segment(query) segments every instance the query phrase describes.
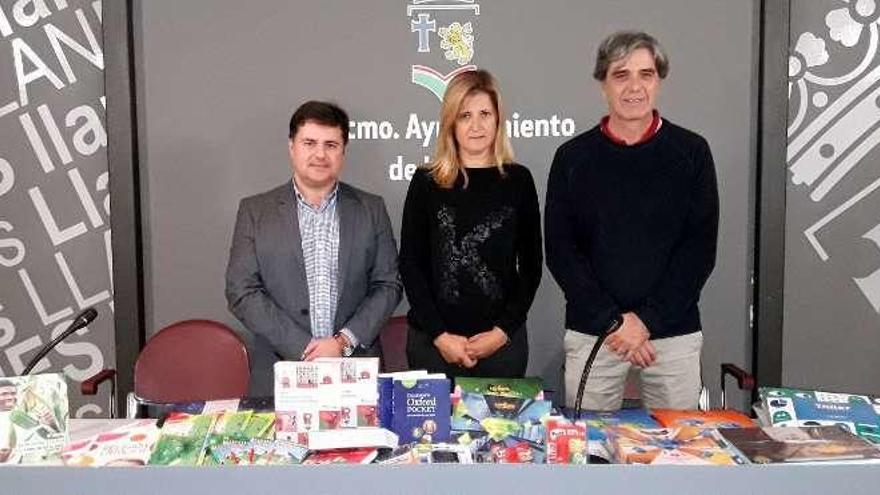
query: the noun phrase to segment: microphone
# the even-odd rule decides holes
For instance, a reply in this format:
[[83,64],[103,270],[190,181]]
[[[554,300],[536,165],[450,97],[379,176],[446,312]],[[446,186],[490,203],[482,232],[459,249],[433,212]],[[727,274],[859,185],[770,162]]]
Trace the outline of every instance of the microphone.
[[66,329],[57,337],[46,345],[41,348],[34,358],[30,360],[24,369],[21,375],[28,375],[36,365],[42,359],[62,341],[68,337],[73,333],[85,327],[89,324],[97,317],[98,313],[94,307],[89,307],[80,312],[74,319],[70,326]]

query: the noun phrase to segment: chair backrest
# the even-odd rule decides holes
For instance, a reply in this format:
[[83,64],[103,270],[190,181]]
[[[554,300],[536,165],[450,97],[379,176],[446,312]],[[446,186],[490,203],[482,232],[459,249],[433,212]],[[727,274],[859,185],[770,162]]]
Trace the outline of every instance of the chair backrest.
[[379,336],[382,359],[381,362],[381,368],[382,372],[390,372],[405,371],[409,369],[406,353],[408,321],[406,316],[392,316],[381,331]]
[[250,373],[248,353],[245,346],[237,334],[223,323],[207,320],[187,320],[172,324],[162,329],[149,339],[136,361],[134,373],[134,393],[138,398],[152,402],[179,402],[223,399],[247,396]]

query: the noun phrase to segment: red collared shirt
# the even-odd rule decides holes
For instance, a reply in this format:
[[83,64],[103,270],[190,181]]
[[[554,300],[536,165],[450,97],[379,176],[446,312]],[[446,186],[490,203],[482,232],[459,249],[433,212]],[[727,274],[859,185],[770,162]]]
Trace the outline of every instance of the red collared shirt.
[[651,123],[639,140],[633,143],[628,143],[623,139],[612,132],[608,124],[610,117],[606,115],[600,120],[600,129],[605,136],[616,144],[624,146],[632,146],[644,143],[652,138],[658,131],[662,123],[662,120],[659,115],[659,113],[656,109],[652,111],[653,118]]

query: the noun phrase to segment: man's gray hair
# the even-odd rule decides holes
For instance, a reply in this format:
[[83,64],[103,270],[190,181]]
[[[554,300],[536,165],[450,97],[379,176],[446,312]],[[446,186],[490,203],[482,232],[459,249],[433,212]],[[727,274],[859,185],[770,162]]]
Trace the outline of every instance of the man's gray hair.
[[611,64],[628,56],[637,49],[646,48],[653,56],[658,76],[663,80],[669,72],[669,61],[665,51],[658,41],[652,36],[644,32],[638,31],[618,31],[605,38],[600,45],[597,54],[593,77],[599,81],[604,81]]

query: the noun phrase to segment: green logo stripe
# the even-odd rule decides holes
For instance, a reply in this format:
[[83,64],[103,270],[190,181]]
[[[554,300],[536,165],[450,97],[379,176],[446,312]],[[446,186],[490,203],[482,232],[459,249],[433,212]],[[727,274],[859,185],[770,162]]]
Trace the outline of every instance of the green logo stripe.
[[440,78],[432,74],[419,71],[413,68],[412,77],[412,82],[417,85],[424,87],[436,96],[441,102],[447,86],[447,82]]

